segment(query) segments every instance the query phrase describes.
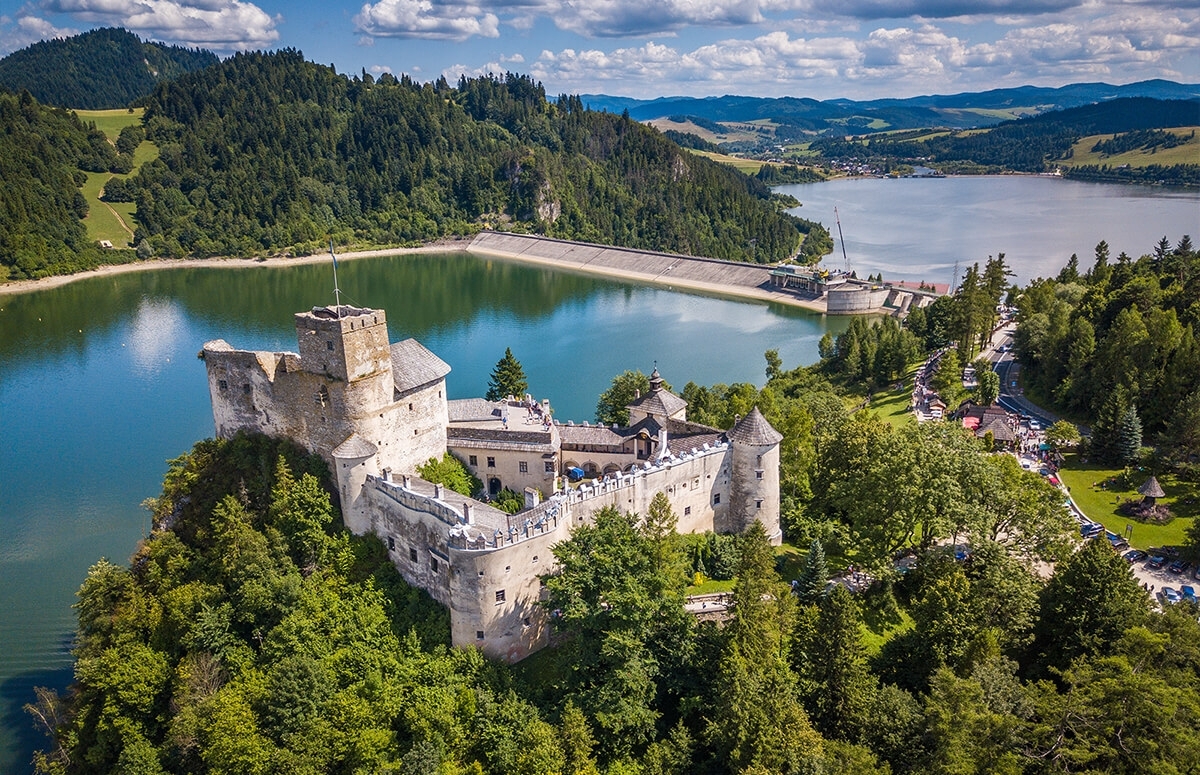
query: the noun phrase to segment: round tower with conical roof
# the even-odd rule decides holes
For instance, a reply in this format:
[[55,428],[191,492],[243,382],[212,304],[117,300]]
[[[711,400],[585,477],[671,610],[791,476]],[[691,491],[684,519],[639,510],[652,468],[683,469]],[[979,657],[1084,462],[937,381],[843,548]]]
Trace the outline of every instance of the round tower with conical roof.
[[756,520],[762,523],[772,544],[777,545],[783,542],[780,518],[780,443],[783,437],[766,419],[756,406],[743,418],[737,421],[727,434],[732,448],[729,518],[735,531],[743,532]]

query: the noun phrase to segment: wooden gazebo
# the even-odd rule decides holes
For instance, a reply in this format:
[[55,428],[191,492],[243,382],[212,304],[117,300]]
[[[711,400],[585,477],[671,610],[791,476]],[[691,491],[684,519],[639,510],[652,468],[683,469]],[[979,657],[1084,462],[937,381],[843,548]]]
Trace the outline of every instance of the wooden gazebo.
[[1143,505],[1154,506],[1157,499],[1166,495],[1155,476],[1151,475],[1138,490],[1139,494],[1143,495]]

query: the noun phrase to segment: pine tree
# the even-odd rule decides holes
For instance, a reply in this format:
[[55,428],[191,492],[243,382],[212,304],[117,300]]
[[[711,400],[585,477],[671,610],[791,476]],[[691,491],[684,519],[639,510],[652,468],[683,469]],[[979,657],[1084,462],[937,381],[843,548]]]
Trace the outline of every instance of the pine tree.
[[1142,425],[1135,406],[1131,405],[1121,416],[1116,432],[1115,445],[1115,451],[1119,461],[1125,464],[1135,462],[1142,444]]
[[485,398],[490,401],[499,401],[509,396],[522,397],[528,390],[528,382],[520,363],[513,355],[510,348],[506,348],[504,356],[497,363],[491,374],[489,385]]
[[856,601],[844,586],[838,584],[819,604],[820,612],[809,652],[808,677],[818,689],[811,702],[814,723],[822,734],[838,739],[854,741],[858,740],[866,723],[872,699],[874,684],[866,662],[866,656],[861,639],[861,618]]
[[824,550],[819,539],[813,539],[810,545],[810,549],[800,576],[797,581],[796,590],[802,602],[813,603],[820,599],[825,590],[829,577]]

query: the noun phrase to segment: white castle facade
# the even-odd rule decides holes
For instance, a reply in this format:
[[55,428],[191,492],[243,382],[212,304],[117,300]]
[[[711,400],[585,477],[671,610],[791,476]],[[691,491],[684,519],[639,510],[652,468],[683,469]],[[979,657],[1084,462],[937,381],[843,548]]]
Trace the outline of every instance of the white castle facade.
[[[299,353],[241,351],[218,339],[203,346],[217,436],[228,437],[242,430],[288,438],[325,459],[334,473],[345,524],[356,534],[373,533],[382,539],[402,576],[449,608],[454,646],[475,644],[489,657],[515,662],[546,645],[551,629],[542,606],[542,577],[555,570],[551,548],[606,505],[644,515],[655,493],[665,492],[678,519],[678,532],[739,532],[759,520],[775,544],[781,540],[779,505],[779,435],[756,408],[726,431],[686,421],[686,402],[664,388],[656,369],[648,392],[630,404],[630,425],[623,427],[554,422],[547,402],[537,403],[529,396],[493,402],[482,399],[447,400],[448,365],[413,338],[390,344],[384,311],[343,306],[317,308],[295,315]],[[463,461],[492,495],[504,488],[525,493],[525,509],[514,515],[418,478],[415,470],[448,450]],[[565,473],[578,467],[590,476],[577,486],[566,483]]]

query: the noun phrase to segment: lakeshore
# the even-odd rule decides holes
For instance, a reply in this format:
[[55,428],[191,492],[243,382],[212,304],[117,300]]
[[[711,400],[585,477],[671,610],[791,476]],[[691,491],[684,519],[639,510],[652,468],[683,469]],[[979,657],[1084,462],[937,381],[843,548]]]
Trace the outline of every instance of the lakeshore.
[[[446,238],[419,246],[356,251],[336,254],[339,261],[427,253],[462,252],[660,287],[669,290],[683,290],[778,303],[822,314],[827,312],[824,298],[804,299],[790,292],[771,289],[768,266],[560,240],[538,236],[495,232],[483,232],[473,238]],[[137,272],[182,268],[261,269],[317,264],[329,261],[329,254],[323,253],[294,257],[250,258],[154,259],[108,265],[76,273],[29,280],[10,281],[0,285],[0,296],[34,292],[59,287],[78,280]]]

